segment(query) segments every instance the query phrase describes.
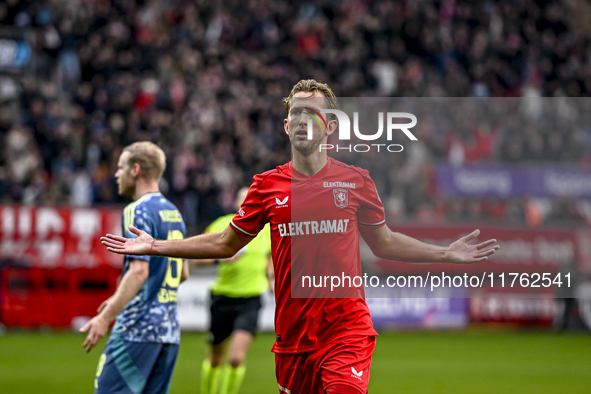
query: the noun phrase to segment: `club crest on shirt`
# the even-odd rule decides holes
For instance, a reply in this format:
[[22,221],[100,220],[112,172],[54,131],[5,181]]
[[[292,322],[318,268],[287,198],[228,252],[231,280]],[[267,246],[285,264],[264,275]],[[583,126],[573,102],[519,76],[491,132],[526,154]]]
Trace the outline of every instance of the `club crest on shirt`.
[[340,208],[344,208],[348,206],[348,189],[340,188],[334,188],[333,191],[335,205]]

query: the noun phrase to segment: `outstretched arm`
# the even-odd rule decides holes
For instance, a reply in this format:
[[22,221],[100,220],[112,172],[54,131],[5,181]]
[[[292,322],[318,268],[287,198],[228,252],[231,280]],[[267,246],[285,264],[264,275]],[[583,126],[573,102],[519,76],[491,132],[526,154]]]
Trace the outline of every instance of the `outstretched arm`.
[[120,236],[109,234],[101,238],[102,244],[106,246],[109,251],[120,254],[135,255],[149,255],[188,259],[212,259],[227,258],[232,256],[254,238],[238,233],[229,226],[222,233],[211,233],[180,240],[156,240],[145,232],[138,229],[133,226],[129,226],[129,230],[138,237],[129,239]]
[[445,263],[468,264],[486,261],[490,255],[500,248],[495,239],[488,240],[475,245],[468,243],[479,236],[481,230],[475,230],[470,234],[457,240],[448,246],[438,246],[425,243],[405,235],[391,231],[387,226],[375,227],[360,225],[360,232],[363,238],[376,256],[385,259],[413,263]]

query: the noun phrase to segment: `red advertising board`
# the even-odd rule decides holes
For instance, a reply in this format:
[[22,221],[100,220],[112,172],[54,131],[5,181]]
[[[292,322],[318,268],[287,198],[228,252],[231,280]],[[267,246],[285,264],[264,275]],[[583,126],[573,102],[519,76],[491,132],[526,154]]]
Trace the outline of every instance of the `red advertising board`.
[[109,233],[121,234],[121,216],[122,210],[117,208],[68,208],[43,206],[35,207],[8,205],[2,205],[0,209],[0,258],[16,260],[23,265],[51,268],[56,267],[78,268],[83,267],[90,268],[105,264],[117,267],[122,267],[122,257],[108,252],[100,242],[100,236]]
[[[562,267],[570,262],[576,262],[581,273],[591,276],[591,231],[584,229],[532,229],[520,227],[484,226],[479,226],[481,233],[477,240],[496,239],[501,247],[487,262],[469,265],[453,265],[433,264],[421,265],[400,263],[382,260],[378,262],[378,267],[386,274],[418,274],[430,272],[437,270],[456,275],[466,273],[476,275],[483,272],[499,274],[512,272],[527,273],[541,272],[557,273]],[[455,240],[472,232],[477,227],[473,226],[446,226],[392,226],[392,230],[405,234],[431,244],[448,245]]]
[[[438,275],[444,272],[446,276],[476,275],[485,279],[483,286],[475,288],[470,287],[469,313],[471,322],[507,322],[521,324],[550,325],[559,310],[555,297],[559,295],[556,286],[539,286],[540,279],[554,283],[561,279],[566,286],[565,271],[572,262],[577,268],[580,281],[591,276],[591,232],[585,228],[539,229],[493,226],[479,226],[481,233],[477,241],[495,238],[501,247],[487,262],[468,265],[428,264],[410,264],[381,260],[376,262],[383,275]],[[428,243],[446,246],[455,240],[472,232],[475,226],[445,226],[437,227],[423,226],[396,226],[391,229]],[[569,278],[575,287],[574,271]]]
[[7,326],[37,327],[42,326],[69,327],[77,316],[93,316],[101,302],[114,293],[121,270],[123,260],[122,256],[108,252],[100,242],[100,236],[107,233],[120,234],[122,209],[109,208],[67,208],[43,206],[39,207],[5,205],[0,207],[0,266],[4,266],[0,271],[0,321]]

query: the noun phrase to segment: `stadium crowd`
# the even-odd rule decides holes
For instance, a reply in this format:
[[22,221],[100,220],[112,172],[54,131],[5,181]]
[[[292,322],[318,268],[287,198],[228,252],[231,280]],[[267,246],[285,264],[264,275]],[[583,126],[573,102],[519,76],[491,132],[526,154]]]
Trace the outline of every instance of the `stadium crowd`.
[[[0,3],[0,35],[7,29],[23,29],[34,33],[34,69],[30,74],[1,76],[0,84],[16,81],[14,89],[0,89],[0,203],[93,205],[119,203],[113,175],[121,148],[137,140],[151,140],[159,144],[170,158],[163,189],[180,208],[193,233],[231,209],[235,191],[258,173],[290,160],[288,140],[281,128],[285,113],[281,102],[296,81],[309,77],[328,83],[339,97],[525,97],[534,100],[544,97],[585,97],[591,92],[591,7],[586,1],[522,1],[475,2],[458,0],[393,2],[364,0],[297,2],[266,0],[211,2],[200,0],[80,0],[74,1],[10,0]],[[421,127],[419,143],[413,145],[409,154],[370,156],[366,168],[391,168],[381,176],[373,175],[393,220],[527,222],[532,202],[526,199],[452,199],[439,195],[433,181],[436,163],[461,164],[473,162],[591,166],[591,130],[574,127],[542,127],[543,115],[525,120],[522,127],[502,127],[493,119],[442,131],[433,125]],[[552,201],[545,217],[546,223],[579,222],[586,220],[571,200]]]

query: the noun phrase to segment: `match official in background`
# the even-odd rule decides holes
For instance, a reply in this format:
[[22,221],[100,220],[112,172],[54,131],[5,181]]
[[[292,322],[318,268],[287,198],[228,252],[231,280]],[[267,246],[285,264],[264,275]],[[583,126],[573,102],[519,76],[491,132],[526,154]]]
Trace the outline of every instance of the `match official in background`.
[[[251,242],[230,259],[224,260],[194,260],[197,265],[219,263],[218,275],[211,288],[211,306],[210,345],[208,357],[204,360],[202,368],[201,394],[237,394],[244,378],[246,368],[244,363],[249,346],[256,333],[259,311],[261,307],[261,296],[269,287],[268,275],[272,274],[271,245],[269,224]],[[235,212],[218,218],[206,229],[204,233],[216,233],[224,231],[235,216]],[[234,205],[238,212],[248,192],[248,187],[243,187],[238,191]],[[223,364],[229,337],[230,339],[227,365]]]
[[[114,295],[100,305],[97,315],[80,330],[89,333],[82,346],[89,352],[99,342],[106,333],[110,324],[115,320],[111,336],[99,360],[94,386],[96,394],[168,393],[169,388],[179,349],[180,333],[177,305],[177,289],[180,283],[188,277],[188,262],[177,258],[126,255],[124,259],[123,276]],[[119,158],[116,174],[119,194],[135,200],[124,209],[122,224],[123,236],[135,237],[129,230],[130,224],[148,233],[155,239],[174,240],[186,238],[186,228],[178,209],[160,193],[158,183],[166,167],[166,157],[161,148],[150,142],[137,142],[124,148]]]

